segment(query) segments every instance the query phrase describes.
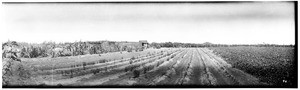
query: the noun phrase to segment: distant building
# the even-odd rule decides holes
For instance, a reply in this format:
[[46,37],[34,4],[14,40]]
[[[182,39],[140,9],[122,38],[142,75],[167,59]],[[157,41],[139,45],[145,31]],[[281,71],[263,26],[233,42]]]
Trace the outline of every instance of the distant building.
[[140,40],[139,42],[141,46],[142,44],[143,49],[148,48],[149,44],[147,41],[148,40]]

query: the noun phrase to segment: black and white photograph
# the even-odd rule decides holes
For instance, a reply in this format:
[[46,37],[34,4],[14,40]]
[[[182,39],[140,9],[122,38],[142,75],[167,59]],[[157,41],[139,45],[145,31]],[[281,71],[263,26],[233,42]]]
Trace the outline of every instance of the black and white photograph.
[[2,48],[2,88],[298,88],[298,46],[297,37],[298,1],[112,1],[78,2],[74,1],[72,2],[2,2],[1,8],[2,12],[1,38]]

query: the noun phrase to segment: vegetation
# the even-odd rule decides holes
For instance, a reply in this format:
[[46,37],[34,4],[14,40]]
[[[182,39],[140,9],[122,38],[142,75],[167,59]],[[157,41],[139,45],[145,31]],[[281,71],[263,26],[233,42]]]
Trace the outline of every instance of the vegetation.
[[[137,51],[135,52],[142,51],[144,49],[139,42],[124,42],[104,41],[88,41],[84,42],[80,41],[79,42],[67,43],[66,43],[44,42],[40,44],[28,43],[22,42],[18,42],[18,47],[15,48],[19,50],[17,52],[19,58],[33,58],[46,57],[50,57],[55,58],[53,57],[73,56],[89,54],[99,54],[100,57],[102,53],[128,51],[128,52]],[[271,47],[291,47],[294,45],[281,45],[267,44],[247,45],[232,45],[218,44],[214,44],[207,42],[202,44],[188,43],[168,42],[160,43],[156,43],[154,42],[150,44],[150,47],[156,48],[158,49],[162,47],[191,47],[222,47],[243,46],[251,46],[266,47],[264,46]]]
[[296,79],[295,73],[297,69],[296,70],[294,51],[294,47],[261,47],[247,46],[249,47],[243,46],[239,46],[237,47],[211,47],[210,49],[214,50],[214,52],[218,54],[224,58],[224,59],[234,67],[256,76],[260,78],[262,82],[265,82],[272,85],[282,86],[286,86],[287,87],[297,83],[294,83]]
[[[55,80],[59,80],[73,78],[73,79],[80,78],[79,76],[85,77],[85,75],[91,74],[96,77],[99,75],[106,75],[106,76],[125,73],[125,75],[129,75],[134,78],[140,78],[138,80],[145,78],[154,80],[153,83],[157,83],[166,78],[167,78],[173,82],[171,78],[189,77],[189,75],[197,75],[195,74],[187,74],[194,69],[198,69],[196,70],[200,76],[201,66],[219,65],[221,63],[213,64],[217,62],[211,62],[214,55],[207,49],[201,48],[183,49],[189,47],[207,47],[213,50],[214,52],[222,57],[235,68],[242,70],[259,78],[263,82],[273,85],[284,86],[288,87],[294,85],[297,77],[294,72],[296,72],[294,54],[295,48],[291,45],[271,45],[267,44],[259,45],[224,45],[208,43],[199,44],[183,43],[174,43],[170,42],[164,43],[152,43],[149,47],[160,48],[160,49],[141,50],[140,46],[136,45],[126,44],[119,42],[102,41],[96,42],[85,42],[63,43],[58,44],[50,42],[39,44],[18,43],[16,42],[10,41],[2,44],[3,75],[3,85],[8,85],[14,83],[18,83],[21,85],[25,85],[15,81],[25,81],[32,76],[40,76],[40,78],[49,78],[50,75],[55,76]],[[220,72],[214,71],[217,66],[212,69],[209,68],[203,73],[210,72],[215,75],[216,78],[221,75],[233,73],[231,72]],[[76,57],[62,57],[67,56],[85,55],[86,54],[100,54],[98,55],[91,55]],[[34,70],[26,66],[26,65],[34,67]],[[38,58],[40,57],[53,57],[51,58]],[[24,59],[27,64],[22,63]],[[190,64],[194,65],[190,69]],[[184,83],[182,78],[180,83]],[[222,78],[217,80],[222,82]],[[163,47],[172,47],[170,48],[161,48]],[[107,53],[109,52],[118,52],[116,53]],[[222,67],[221,70],[227,70]],[[175,48],[177,47],[184,47],[182,48]],[[17,78],[10,78],[12,77],[19,77]],[[16,67],[14,68],[8,68],[10,67]],[[34,71],[34,75],[31,73]],[[182,76],[178,76],[179,73]],[[246,78],[250,80],[252,78]],[[196,81],[200,79],[195,79]]]
[[295,45],[285,45],[269,44],[230,44],[232,45],[226,44],[214,44],[207,42],[201,44],[193,43],[184,43],[174,42],[170,42],[156,43],[154,42],[149,45],[155,48],[159,48],[158,49],[162,47],[174,47],[172,48],[181,47],[189,48],[192,47],[228,47],[243,46],[249,46],[264,47],[292,47]]
[[140,73],[138,70],[134,70],[133,73],[133,78],[135,78],[139,77]]
[[2,65],[3,65],[2,70],[2,84],[3,86],[18,85],[32,85],[36,84],[35,81],[31,80],[31,76],[32,70],[31,68],[23,64],[19,58],[17,58],[17,54],[18,50],[15,48],[19,46],[16,42],[12,41],[10,41],[3,44],[2,45]]
[[[124,46],[122,42],[104,41],[96,41],[92,42],[90,41],[84,42],[78,41],[80,42],[68,43],[62,43],[46,42],[39,44],[33,44],[21,42],[18,42],[18,47],[15,48],[19,50],[18,51],[17,53],[20,55],[16,55],[20,58],[29,58],[48,57],[56,57],[69,56],[73,56],[89,54],[99,54],[99,56],[101,56],[100,54],[104,53],[121,51],[125,51],[132,52],[133,50],[137,51],[141,51],[142,47],[138,45],[140,43],[131,42],[133,43],[128,43],[125,45]],[[4,55],[3,55],[4,57],[6,56]]]

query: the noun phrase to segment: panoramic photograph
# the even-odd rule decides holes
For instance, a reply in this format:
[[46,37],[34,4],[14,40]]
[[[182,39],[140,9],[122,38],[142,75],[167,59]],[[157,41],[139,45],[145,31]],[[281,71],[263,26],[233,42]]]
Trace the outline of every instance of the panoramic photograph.
[[49,87],[58,88],[137,88],[217,88],[221,87],[238,88],[298,88],[298,72],[296,32],[297,14],[297,2],[287,1],[239,1],[225,1],[211,2],[191,1],[187,2],[183,1],[157,2],[104,2],[2,2],[3,29],[1,31],[2,55],[2,88],[45,88]]

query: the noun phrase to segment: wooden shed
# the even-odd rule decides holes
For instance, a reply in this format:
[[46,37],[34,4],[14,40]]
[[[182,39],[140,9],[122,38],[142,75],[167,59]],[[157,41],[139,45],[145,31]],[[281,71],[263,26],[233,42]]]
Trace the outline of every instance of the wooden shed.
[[141,44],[144,49],[147,48],[148,48],[149,44],[147,41],[148,40],[140,40],[140,42],[139,40],[140,46]]

